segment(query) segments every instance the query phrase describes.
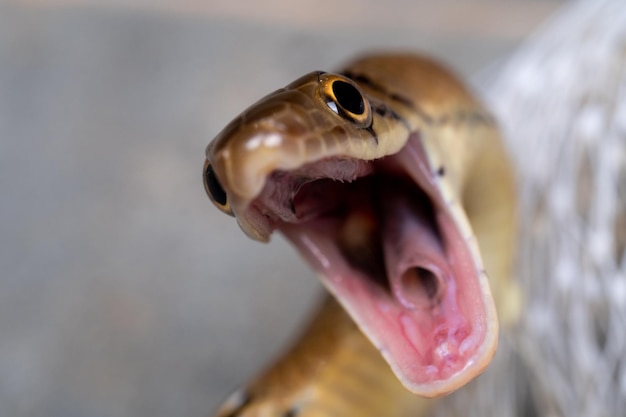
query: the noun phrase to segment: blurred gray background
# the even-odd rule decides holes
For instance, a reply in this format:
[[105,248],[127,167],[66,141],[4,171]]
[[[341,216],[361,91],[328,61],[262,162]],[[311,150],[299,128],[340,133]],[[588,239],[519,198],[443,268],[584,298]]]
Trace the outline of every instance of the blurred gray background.
[[283,347],[314,302],[319,289],[315,278],[280,237],[267,246],[247,240],[232,219],[215,210],[203,192],[201,173],[205,145],[233,117],[254,100],[312,69],[330,70],[361,51],[384,48],[418,49],[440,57],[469,78],[482,74],[483,83],[514,48],[561,4],[557,1],[348,1],[317,0],[306,5],[277,0],[261,3],[124,0],[58,1],[0,2],[0,416],[93,417],[134,416],[205,416],[235,387],[246,380]]

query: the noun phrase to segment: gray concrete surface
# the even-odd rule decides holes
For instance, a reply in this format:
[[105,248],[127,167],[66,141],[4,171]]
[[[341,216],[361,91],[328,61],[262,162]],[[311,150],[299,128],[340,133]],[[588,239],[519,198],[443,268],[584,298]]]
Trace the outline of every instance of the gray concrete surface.
[[[411,27],[379,27],[367,31],[357,24],[315,28],[189,13],[178,14],[116,8],[65,7],[47,8],[2,4],[0,8],[0,407],[0,416],[93,417],[132,416],[203,416],[280,349],[314,300],[319,284],[280,237],[267,246],[248,241],[231,220],[213,208],[204,194],[200,177],[205,145],[228,121],[255,99],[312,69],[331,69],[361,50],[392,47],[428,51],[443,58],[468,76],[499,62],[521,39],[477,33],[473,35],[420,30],[419,21],[428,21],[424,5],[398,10],[398,14],[415,13],[417,23]],[[358,14],[348,21],[358,23]],[[360,13],[377,13],[371,8]]]

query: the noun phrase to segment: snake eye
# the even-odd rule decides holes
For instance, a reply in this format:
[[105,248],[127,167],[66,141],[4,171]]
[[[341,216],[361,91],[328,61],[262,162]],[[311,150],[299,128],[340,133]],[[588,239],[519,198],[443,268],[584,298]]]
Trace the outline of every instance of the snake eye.
[[214,171],[212,166],[207,159],[205,162],[203,173],[203,180],[205,189],[212,202],[223,212],[230,215],[233,215],[232,211],[228,202],[228,198],[227,194],[221,185]]
[[321,85],[320,90],[321,94],[327,105],[333,112],[363,128],[370,128],[372,121],[371,110],[368,100],[353,81],[345,77],[327,73],[320,76]]
[[352,84],[338,80],[332,83],[332,88],[336,101],[346,110],[356,115],[362,115],[365,110],[365,105],[364,100],[360,92]]

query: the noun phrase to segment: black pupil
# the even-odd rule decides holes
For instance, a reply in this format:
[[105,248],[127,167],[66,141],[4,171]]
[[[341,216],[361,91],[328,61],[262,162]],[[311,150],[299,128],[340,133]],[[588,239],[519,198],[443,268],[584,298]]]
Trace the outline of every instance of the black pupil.
[[335,81],[332,85],[332,90],[338,103],[346,110],[354,114],[360,115],[364,113],[365,107],[361,93],[351,84],[343,81]]
[[205,181],[208,189],[212,197],[218,204],[223,205],[227,204],[227,197],[226,193],[219,182],[211,165],[209,165],[205,172]]

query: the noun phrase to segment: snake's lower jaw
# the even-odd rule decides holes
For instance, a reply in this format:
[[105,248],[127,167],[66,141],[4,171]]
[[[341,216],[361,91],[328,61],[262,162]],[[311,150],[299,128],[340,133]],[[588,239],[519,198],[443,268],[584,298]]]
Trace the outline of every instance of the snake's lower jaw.
[[498,336],[498,326],[494,305],[475,239],[459,202],[441,194],[442,174],[431,169],[418,135],[413,135],[400,153],[372,162],[369,169],[358,163],[355,167],[361,174],[357,180],[345,180],[343,171],[326,178],[306,178],[306,172],[281,177],[281,189],[298,178],[299,184],[291,184],[291,198],[268,202],[270,192],[258,200],[265,210],[272,213],[271,226],[280,230],[296,246],[366,335],[380,351],[404,386],[417,395],[434,397],[447,394],[463,385],[483,371],[495,353]]

